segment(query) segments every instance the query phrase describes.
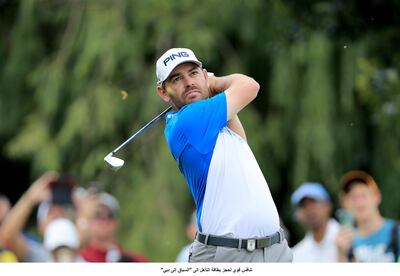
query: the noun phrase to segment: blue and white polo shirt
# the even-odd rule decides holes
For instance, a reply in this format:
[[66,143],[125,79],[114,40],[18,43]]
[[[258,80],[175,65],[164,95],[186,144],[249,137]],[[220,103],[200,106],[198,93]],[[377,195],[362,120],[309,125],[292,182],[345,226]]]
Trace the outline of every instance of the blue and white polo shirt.
[[268,236],[278,231],[280,227],[278,213],[267,183],[251,150],[246,142],[238,135],[227,127],[227,103],[225,93],[221,93],[214,97],[192,103],[183,107],[178,111],[167,113],[165,135],[172,154],[186,180],[197,207],[197,221],[200,232],[215,235],[229,235],[236,238],[247,238]]

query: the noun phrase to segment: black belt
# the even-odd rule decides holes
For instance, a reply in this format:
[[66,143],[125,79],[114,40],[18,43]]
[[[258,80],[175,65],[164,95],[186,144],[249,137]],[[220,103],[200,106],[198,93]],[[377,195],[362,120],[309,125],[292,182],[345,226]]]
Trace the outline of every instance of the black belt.
[[248,239],[238,239],[226,237],[207,235],[199,233],[197,235],[196,240],[203,244],[208,245],[228,247],[241,249],[246,249],[251,252],[257,249],[269,247],[277,243],[280,243],[283,238],[283,234],[280,230],[274,234],[270,236],[260,238]]

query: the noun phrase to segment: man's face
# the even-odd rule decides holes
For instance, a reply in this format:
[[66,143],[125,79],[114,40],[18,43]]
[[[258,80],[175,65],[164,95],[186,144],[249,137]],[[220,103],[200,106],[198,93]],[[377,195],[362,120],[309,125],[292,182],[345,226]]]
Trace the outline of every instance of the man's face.
[[89,228],[90,234],[94,239],[107,241],[114,238],[114,235],[118,225],[118,221],[113,212],[106,206],[101,204],[98,207],[95,213],[89,221]]
[[353,183],[348,193],[345,195],[344,200],[345,208],[350,210],[355,217],[357,221],[364,221],[369,219],[371,215],[377,212],[380,201],[380,196],[378,192],[374,191],[368,186],[366,184],[359,182],[361,183]]
[[329,220],[330,216],[331,208],[331,203],[327,202],[310,198],[304,198],[299,205],[298,210],[299,219],[308,229],[313,230],[319,229],[321,227]]
[[193,102],[204,99],[208,98],[210,94],[209,95],[207,72],[194,63],[185,63],[178,66],[173,70],[168,78],[162,86],[157,87],[157,91],[162,98],[166,101],[171,101],[171,102],[175,109],[179,109],[184,106]]

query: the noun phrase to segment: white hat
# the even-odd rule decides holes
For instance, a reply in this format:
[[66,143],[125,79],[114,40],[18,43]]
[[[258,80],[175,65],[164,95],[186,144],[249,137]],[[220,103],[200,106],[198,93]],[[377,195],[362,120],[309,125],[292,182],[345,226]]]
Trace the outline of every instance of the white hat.
[[99,198],[100,203],[104,205],[110,209],[114,215],[118,215],[120,207],[118,202],[116,198],[109,194],[105,192],[101,192],[103,193],[100,193]]
[[45,230],[44,237],[44,245],[47,250],[52,251],[59,247],[63,246],[74,249],[79,249],[80,244],[78,232],[75,225],[69,220],[64,218],[59,218],[49,223]]
[[183,63],[190,62],[194,63],[202,67],[202,63],[198,60],[192,50],[185,48],[172,48],[167,51],[157,60],[156,67],[157,83],[159,85],[167,79],[172,71],[179,65]]

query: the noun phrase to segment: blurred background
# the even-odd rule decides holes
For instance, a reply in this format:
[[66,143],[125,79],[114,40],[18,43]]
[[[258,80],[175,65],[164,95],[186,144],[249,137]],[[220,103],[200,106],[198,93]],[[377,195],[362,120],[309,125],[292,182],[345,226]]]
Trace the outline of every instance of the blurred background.
[[254,102],[239,114],[247,132],[248,142],[255,154],[267,180],[284,224],[290,232],[290,244],[295,244],[305,232],[293,221],[293,211],[289,198],[294,189],[305,181],[317,181],[325,184],[334,200],[338,205],[338,181],[345,172],[352,169],[364,169],[374,176],[383,193],[382,215],[400,219],[400,193],[396,191],[400,177],[400,0],[339,0],[335,1],[297,0],[164,1],[154,0],[0,0],[0,158],[1,180],[0,193],[6,194],[14,203],[38,176],[50,169],[74,175],[85,188],[94,180],[121,202],[121,226],[118,237],[125,247],[143,252],[151,261],[164,262],[173,261],[182,246],[186,244],[185,227],[194,207],[190,193],[168,149],[163,132],[164,122],[160,122],[117,153],[127,164],[116,173],[107,167],[102,158],[168,106],[156,93],[155,61],[167,49],[173,47],[187,47],[192,49],[208,71],[221,75],[239,72],[253,76],[261,85],[260,93]]

